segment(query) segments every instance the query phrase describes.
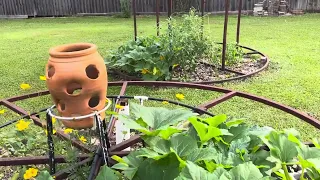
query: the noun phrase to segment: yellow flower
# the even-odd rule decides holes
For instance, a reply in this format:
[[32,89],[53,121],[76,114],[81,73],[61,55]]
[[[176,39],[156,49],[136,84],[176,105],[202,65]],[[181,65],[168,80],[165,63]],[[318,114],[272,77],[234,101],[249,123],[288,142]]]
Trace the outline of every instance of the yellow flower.
[[145,68],[141,70],[142,75],[143,74],[145,74],[149,73],[149,70]]
[[56,118],[52,117],[52,123],[53,125],[56,121]]
[[177,95],[176,93],[176,98],[179,100],[183,100],[185,97],[183,94],[179,93]]
[[65,134],[69,134],[73,132],[73,129],[69,128],[66,128],[64,131]]
[[82,135],[79,139],[81,142],[86,143],[87,141],[87,139],[83,136]]
[[[52,132],[54,136],[56,134],[56,130],[53,129],[53,132]],[[48,135],[48,131],[46,129],[45,131],[46,135]]]
[[46,81],[46,77],[44,76],[39,76],[39,79],[43,81]]
[[4,114],[6,112],[3,108],[1,111],[0,109],[0,114]]
[[169,102],[167,101],[163,101],[162,104],[169,104]]
[[24,175],[24,179],[31,179],[32,177],[36,177],[38,173],[38,169],[33,168],[29,168],[28,171],[27,169]]
[[164,60],[165,58],[165,57],[161,55],[160,58],[160,60]]
[[178,66],[180,65],[178,64],[174,64],[173,67],[173,69]]
[[24,83],[23,82],[20,86],[21,89],[26,90],[31,88],[32,87],[28,84]]
[[116,107],[116,109],[120,109],[120,110],[124,108],[125,107],[118,104],[114,107]]
[[27,180],[32,178],[32,176],[31,172],[27,170],[23,176],[25,180],[26,179]]
[[106,98],[105,103],[109,103],[109,100],[107,99]]
[[25,121],[21,119],[21,121],[20,119],[16,125],[18,131],[22,131],[28,128],[30,123],[30,122]]

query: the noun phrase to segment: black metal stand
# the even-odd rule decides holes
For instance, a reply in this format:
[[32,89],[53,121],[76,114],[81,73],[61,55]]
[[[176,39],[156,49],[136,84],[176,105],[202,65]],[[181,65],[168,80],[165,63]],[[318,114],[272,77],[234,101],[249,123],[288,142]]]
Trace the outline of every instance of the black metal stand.
[[47,129],[47,139],[49,150],[49,161],[50,173],[51,175],[55,173],[56,171],[56,167],[54,153],[54,143],[52,138],[53,132],[52,122],[52,118],[47,112],[46,116],[47,126],[46,125]]

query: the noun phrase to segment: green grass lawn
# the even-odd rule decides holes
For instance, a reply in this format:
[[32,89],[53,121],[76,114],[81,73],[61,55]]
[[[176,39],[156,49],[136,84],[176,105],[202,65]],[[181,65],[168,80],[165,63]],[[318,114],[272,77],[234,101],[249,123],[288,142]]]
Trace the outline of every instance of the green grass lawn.
[[[248,92],[269,98],[308,113],[320,120],[320,19],[320,14],[309,14],[302,16],[280,17],[242,17],[241,44],[254,48],[268,55],[272,59],[268,70],[248,80],[217,85],[226,88]],[[109,50],[115,49],[120,45],[133,37],[133,19],[123,19],[107,17],[71,17],[69,18],[43,18],[16,20],[0,20],[0,99],[47,89],[44,81],[39,81],[39,76],[44,74],[44,68],[48,58],[48,51],[50,47],[66,43],[83,42],[96,43],[102,56],[106,56]],[[292,116],[258,103],[238,98],[233,99],[210,110],[214,113],[225,113],[233,117],[245,117],[251,124],[268,125],[277,128],[286,128],[293,127],[301,131],[305,140],[318,136],[319,132],[309,125]],[[174,99],[174,93],[183,92],[187,98],[183,101],[188,104],[198,105],[221,94],[206,92],[201,90],[193,91],[186,89],[161,89],[151,91],[147,88],[130,87],[127,95],[148,95],[158,97]],[[210,36],[213,40],[221,42],[223,29],[223,16],[212,16],[205,21],[206,34]],[[138,17],[138,36],[144,36],[156,34],[155,17]],[[31,111],[36,110],[51,104],[50,97],[45,97],[24,101],[17,104]],[[229,23],[228,42],[235,41],[236,17],[231,15]],[[4,115],[0,115],[0,124],[17,115],[7,111]],[[23,90],[19,87],[21,83],[28,83],[32,86],[30,90]],[[107,94],[118,94],[119,88],[112,88]],[[167,26],[163,21],[163,32]]]

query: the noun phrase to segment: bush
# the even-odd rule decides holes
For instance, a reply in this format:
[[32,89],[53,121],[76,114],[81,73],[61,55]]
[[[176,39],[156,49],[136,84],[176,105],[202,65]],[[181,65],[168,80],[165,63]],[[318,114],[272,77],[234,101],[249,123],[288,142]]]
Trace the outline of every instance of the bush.
[[[243,51],[241,47],[238,47],[236,43],[229,43],[231,44],[227,44],[226,53],[226,57],[225,61],[226,65],[234,65],[240,62],[243,58]],[[214,50],[215,54],[212,59],[211,58],[213,64],[219,65],[221,64],[222,54],[222,46],[216,46],[216,49]]]
[[131,16],[131,5],[130,0],[120,0],[120,4],[122,15],[122,17],[126,18],[130,18]]

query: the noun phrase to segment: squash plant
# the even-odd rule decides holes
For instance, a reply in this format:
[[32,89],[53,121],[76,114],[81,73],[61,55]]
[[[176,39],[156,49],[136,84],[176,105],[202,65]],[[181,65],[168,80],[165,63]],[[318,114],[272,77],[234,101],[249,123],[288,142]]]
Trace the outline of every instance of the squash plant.
[[182,109],[171,109],[140,106],[133,103],[130,105],[132,114],[130,116],[118,115],[119,120],[123,122],[127,127],[140,132],[142,138],[146,144],[146,147],[134,150],[128,156],[121,158],[117,156],[111,157],[119,163],[111,167],[103,166],[98,174],[97,179],[101,179],[116,180],[120,179],[139,180],[146,180],[151,179],[158,180],[209,180],[213,179],[226,180],[233,180],[240,179],[242,180],[293,179],[292,174],[288,170],[294,165],[301,167],[301,172],[300,179],[320,179],[320,149],[319,141],[314,140],[315,147],[309,147],[301,143],[299,133],[293,129],[286,129],[282,131],[277,131],[269,127],[249,126],[245,124],[243,119],[228,119],[226,115],[219,115],[207,118],[203,118],[190,111]]

